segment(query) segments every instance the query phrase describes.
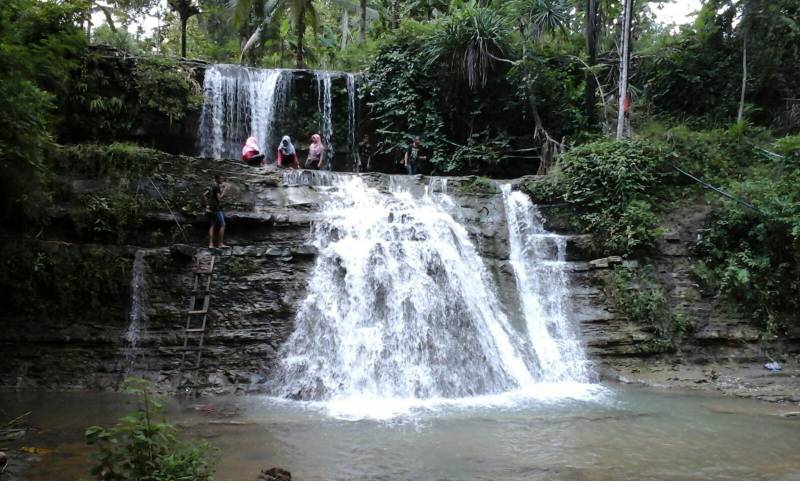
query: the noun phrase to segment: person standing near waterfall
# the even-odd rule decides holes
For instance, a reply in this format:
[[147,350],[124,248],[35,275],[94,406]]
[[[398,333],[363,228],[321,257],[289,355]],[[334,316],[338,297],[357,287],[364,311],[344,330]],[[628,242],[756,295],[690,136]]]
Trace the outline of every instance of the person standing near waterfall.
[[293,145],[289,136],[283,136],[277,152],[276,165],[283,167],[288,167],[294,169],[299,169],[300,167],[295,148]]
[[305,163],[305,168],[316,169],[322,169],[325,162],[326,152],[325,147],[319,134],[313,134],[311,137],[311,143],[309,146],[309,150],[307,159]]
[[[206,206],[206,212],[210,222],[209,233],[209,248],[224,248],[229,247],[224,244],[225,225],[226,224],[224,215],[221,206],[221,200],[224,196],[227,190],[228,186],[223,183],[223,177],[219,174],[215,174],[213,183],[207,187],[203,194]],[[216,241],[215,240],[215,231],[217,232]]]
[[414,175],[418,173],[418,169],[417,164],[419,160],[425,160],[428,158],[420,155],[421,151],[421,142],[419,137],[415,137],[409,144],[404,157],[404,166],[408,175]]

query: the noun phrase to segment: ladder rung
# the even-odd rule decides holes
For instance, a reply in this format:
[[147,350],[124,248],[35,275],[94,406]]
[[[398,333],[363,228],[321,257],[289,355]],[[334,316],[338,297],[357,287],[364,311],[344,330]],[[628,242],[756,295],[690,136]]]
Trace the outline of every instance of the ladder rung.
[[196,315],[207,314],[208,312],[207,310],[203,309],[199,310],[192,310],[188,311],[187,315]]
[[189,328],[185,329],[185,332],[189,333],[200,332],[204,332],[205,330],[205,328]]
[[193,269],[193,273],[196,274],[205,275],[209,275],[213,273],[213,271],[206,269]]

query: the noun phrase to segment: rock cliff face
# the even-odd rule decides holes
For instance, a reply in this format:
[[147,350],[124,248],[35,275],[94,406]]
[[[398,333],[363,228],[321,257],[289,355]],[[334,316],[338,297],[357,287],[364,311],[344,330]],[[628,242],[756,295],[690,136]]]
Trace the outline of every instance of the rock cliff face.
[[[132,264],[136,251],[143,251],[145,288],[142,325],[135,348],[125,339],[129,327],[130,297],[105,299],[108,310],[104,317],[54,314],[40,319],[2,313],[0,341],[4,370],[0,388],[114,389],[126,374],[138,374],[154,379],[166,390],[178,390],[192,382],[202,390],[212,392],[258,391],[269,378],[279,348],[292,331],[295,311],[309,288],[309,273],[316,259],[309,232],[326,194],[314,185],[286,185],[281,171],[251,169],[234,162],[181,158],[170,169],[180,181],[170,185],[154,183],[154,198],[174,188],[197,194],[215,172],[223,172],[231,186],[227,200],[228,242],[233,247],[220,253],[212,284],[211,314],[199,371],[181,370],[183,336],[195,255],[208,255],[204,217],[187,217],[166,206],[147,212],[143,230],[169,231],[176,223],[188,226],[175,245],[142,232],[137,246],[122,247],[102,246]],[[670,303],[692,321],[696,331],[679,342],[677,351],[659,354],[649,347],[655,336],[652,330],[621,317],[610,303],[605,292],[611,267],[622,259],[597,257],[588,246],[587,236],[570,236],[567,249],[571,268],[572,317],[579,327],[597,373],[614,376],[656,361],[703,364],[710,362],[748,362],[762,359],[765,346],[790,353],[797,342],[784,346],[765,344],[759,331],[715,299],[705,298],[689,276],[689,250],[707,213],[699,202],[692,202],[668,221],[669,230],[654,261],[656,274],[666,291]],[[500,290],[499,294],[512,319],[519,316],[513,274],[508,261],[508,237],[501,194],[495,189],[478,192],[465,188],[472,178],[451,178],[447,189],[461,209],[462,218]],[[387,189],[391,182],[407,182],[409,188],[422,190],[428,183],[427,178],[393,178],[380,174],[364,174],[371,186]],[[36,241],[53,252],[77,252],[96,247],[75,243]],[[117,281],[130,283],[130,268]],[[76,177],[69,185],[90,188]]]

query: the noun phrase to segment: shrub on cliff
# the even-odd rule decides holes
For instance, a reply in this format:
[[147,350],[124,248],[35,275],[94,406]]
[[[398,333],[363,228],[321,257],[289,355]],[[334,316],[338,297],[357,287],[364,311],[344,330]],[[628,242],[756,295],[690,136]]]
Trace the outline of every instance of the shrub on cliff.
[[794,140],[790,138],[779,140],[776,146],[786,156],[755,165],[743,172],[742,178],[728,183],[725,188],[737,197],[750,200],[755,203],[760,212],[753,211],[729,199],[714,197],[715,208],[708,225],[709,229],[697,243],[695,255],[701,260],[695,267],[695,272],[708,290],[726,295],[739,305],[743,313],[749,314],[769,332],[780,333],[797,326],[797,313],[800,309],[800,174],[789,146]]
[[72,59],[84,45],[83,35],[77,24],[84,14],[82,4],[68,0],[60,2],[44,2],[32,0],[5,0],[0,3],[0,113],[0,164],[3,174],[0,178],[0,216],[5,219],[12,218],[18,222],[21,217],[40,218],[43,213],[39,206],[47,197],[41,186],[45,181],[43,162],[51,143],[51,128],[57,122],[53,112],[56,98],[63,95],[68,74],[75,65]]
[[659,145],[635,140],[616,141],[601,140],[576,147],[565,154],[560,162],[565,200],[576,206],[579,213],[574,220],[578,227],[593,234],[600,247],[609,252],[629,255],[653,248],[659,234],[658,222],[653,204],[664,196],[664,182],[675,178],[669,168]]
[[205,443],[185,442],[178,439],[177,429],[161,416],[162,403],[154,397],[151,384],[143,379],[128,378],[123,385],[126,391],[136,396],[137,408],[134,412],[121,418],[116,426],[109,428],[94,426],[87,428],[86,437],[88,444],[97,446],[99,450],[95,456],[96,463],[91,472],[98,481],[179,481],[183,480],[200,481],[212,480],[213,468],[209,456],[209,446]]

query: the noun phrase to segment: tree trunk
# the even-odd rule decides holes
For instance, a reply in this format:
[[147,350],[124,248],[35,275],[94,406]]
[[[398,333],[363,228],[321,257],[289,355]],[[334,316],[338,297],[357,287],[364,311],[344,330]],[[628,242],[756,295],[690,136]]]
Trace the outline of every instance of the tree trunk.
[[392,29],[397,29],[399,26],[399,0],[391,0],[390,6],[391,10],[390,14],[391,16],[390,20]]
[[186,56],[186,33],[188,18],[181,14],[180,17],[180,23],[181,35],[180,39],[181,43],[181,56],[185,58]]
[[359,23],[360,44],[363,45],[366,43],[366,22],[367,4],[366,0],[360,0]]
[[[597,62],[598,10],[597,0],[587,0],[586,11],[586,36],[588,60],[588,67],[594,67]],[[596,100],[597,81],[595,75],[591,72],[587,72],[585,76],[586,89],[585,94],[585,111],[590,125],[595,123],[596,116],[596,110],[597,98]]]
[[302,11],[299,13],[297,29],[296,56],[296,67],[300,69],[304,68],[304,52],[303,43],[306,25],[305,24],[305,8],[303,7]]
[[348,36],[349,30],[349,15],[346,8],[342,8],[341,27],[341,50],[345,50],[347,47]]
[[619,89],[619,102],[618,119],[616,139],[620,140],[624,137],[625,129],[625,120],[626,116],[625,107],[627,97],[630,43],[632,8],[633,0],[625,0],[625,5],[623,27],[623,47],[620,60],[621,66]]
[[739,107],[738,111],[737,122],[740,123],[743,121],[745,98],[747,78],[747,38],[746,33],[743,42],[742,81]]

